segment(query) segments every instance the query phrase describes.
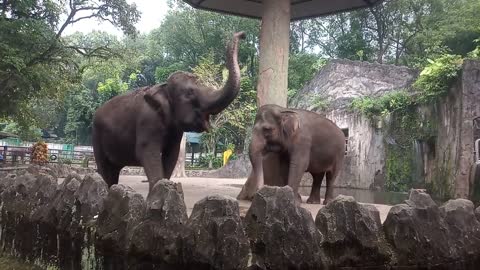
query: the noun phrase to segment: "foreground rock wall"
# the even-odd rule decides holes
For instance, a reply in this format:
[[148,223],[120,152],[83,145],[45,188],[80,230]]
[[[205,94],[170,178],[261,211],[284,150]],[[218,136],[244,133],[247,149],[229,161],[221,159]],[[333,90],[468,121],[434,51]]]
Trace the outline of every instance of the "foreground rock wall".
[[439,208],[428,194],[413,190],[405,203],[393,207],[382,226],[376,207],[358,204],[352,197],[340,196],[319,211],[315,218],[305,209],[299,206],[290,187],[265,187],[257,193],[245,217],[240,217],[238,203],[235,199],[218,195],[210,195],[195,204],[191,217],[187,216],[181,185],[167,180],[159,181],[146,199],[130,188],[122,185],[114,185],[109,189],[98,175],[94,174],[81,178],[75,174],[70,175],[59,185],[50,171],[37,167],[17,175],[0,174],[0,246],[2,252],[50,269],[268,269],[476,269],[480,263],[480,207],[475,212],[472,202],[463,199],[451,200]]

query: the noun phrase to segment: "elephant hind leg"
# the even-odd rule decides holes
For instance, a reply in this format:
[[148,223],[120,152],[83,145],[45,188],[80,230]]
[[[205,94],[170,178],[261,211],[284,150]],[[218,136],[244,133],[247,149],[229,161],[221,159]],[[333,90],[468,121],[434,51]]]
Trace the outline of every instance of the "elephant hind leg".
[[98,172],[102,177],[105,181],[107,183],[108,187],[110,187],[115,184],[118,184],[119,180],[120,170],[121,172],[122,167],[111,164],[110,162],[106,160],[103,160],[97,163]]
[[321,201],[320,194],[321,185],[323,181],[324,175],[325,177],[325,172],[319,172],[321,173],[312,174],[313,180],[311,191],[311,193],[307,201],[308,204],[320,204]]
[[339,173],[339,171],[335,169],[332,171],[330,171],[326,172],[326,188],[325,199],[323,203],[324,205],[328,204],[332,199],[333,201],[333,184],[335,180]]

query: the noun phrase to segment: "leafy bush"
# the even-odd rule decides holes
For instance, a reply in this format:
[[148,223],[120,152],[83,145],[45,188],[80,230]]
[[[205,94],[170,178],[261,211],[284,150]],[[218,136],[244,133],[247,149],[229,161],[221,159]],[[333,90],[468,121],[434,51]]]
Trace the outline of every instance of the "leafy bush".
[[423,69],[414,85],[414,88],[419,90],[421,94],[419,97],[420,102],[428,102],[434,100],[438,97],[443,95],[448,92],[448,91],[457,77],[461,69],[463,62],[462,56],[446,54],[434,60],[428,60],[429,64]]
[[477,45],[477,46],[474,50],[469,53],[468,52],[467,58],[474,59],[479,59],[480,57],[480,38],[474,41]]
[[362,113],[371,118],[378,116],[385,115],[396,111],[403,110],[410,106],[414,104],[414,100],[410,94],[404,90],[399,90],[401,91],[392,92],[380,97],[376,98],[369,97],[365,97],[353,100],[351,104],[351,108]]
[[209,154],[208,154],[204,156],[200,156],[198,166],[204,168],[209,168],[210,163],[210,161],[212,165],[212,169],[216,169],[222,167],[222,163],[223,161],[221,157],[214,157],[213,155]]

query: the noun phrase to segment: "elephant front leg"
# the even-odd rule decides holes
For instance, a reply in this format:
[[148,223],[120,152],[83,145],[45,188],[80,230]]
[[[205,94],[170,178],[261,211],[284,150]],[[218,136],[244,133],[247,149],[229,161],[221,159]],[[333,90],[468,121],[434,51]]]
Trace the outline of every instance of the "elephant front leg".
[[145,147],[144,151],[142,151],[142,156],[141,161],[148,179],[149,185],[149,193],[153,187],[157,182],[165,177],[165,173],[162,161],[162,146],[155,144],[150,144]]
[[180,135],[173,137],[168,141],[170,141],[169,146],[163,151],[162,158],[162,162],[164,169],[164,178],[169,179],[170,179],[172,175],[177,163],[181,145],[182,135],[181,133]]
[[292,188],[294,193],[299,201],[301,202],[301,197],[298,192],[299,186],[301,180],[303,175],[308,167],[309,159],[308,154],[305,153],[308,151],[295,151],[290,157],[289,171],[288,178],[288,185]]
[[237,197],[237,199],[242,200],[251,200],[256,192],[264,185],[263,159],[262,152],[264,145],[260,138],[253,136],[252,138],[252,142],[249,148],[249,155],[252,169],[248,178],[241,191]]

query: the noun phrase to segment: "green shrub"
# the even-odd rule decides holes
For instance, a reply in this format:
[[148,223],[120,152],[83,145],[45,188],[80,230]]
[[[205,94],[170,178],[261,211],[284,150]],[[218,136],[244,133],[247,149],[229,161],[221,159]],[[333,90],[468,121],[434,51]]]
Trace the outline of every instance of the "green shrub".
[[419,101],[424,103],[432,101],[438,97],[446,94],[458,76],[463,63],[462,57],[458,55],[445,54],[434,60],[428,60],[429,64],[423,69],[413,86],[420,92]]

